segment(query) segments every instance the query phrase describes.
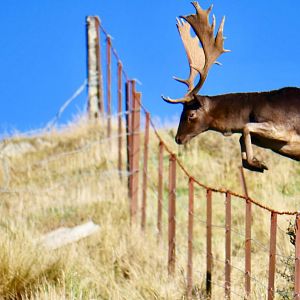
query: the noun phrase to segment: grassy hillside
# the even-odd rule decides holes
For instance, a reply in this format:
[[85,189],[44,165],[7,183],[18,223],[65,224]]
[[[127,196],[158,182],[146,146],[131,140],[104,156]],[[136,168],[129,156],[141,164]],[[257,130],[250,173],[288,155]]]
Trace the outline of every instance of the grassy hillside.
[[[165,154],[165,195],[163,217],[163,240],[157,245],[156,217],[157,149],[158,143],[152,133],[150,146],[147,232],[141,234],[138,226],[131,229],[129,225],[129,214],[125,171],[121,180],[117,168],[117,139],[108,140],[102,125],[89,125],[82,120],[61,130],[30,137],[17,136],[1,141],[0,146],[0,245],[0,298],[7,299],[184,299],[186,286],[187,218],[187,178],[178,169],[177,196],[177,262],[176,275],[172,278],[167,277],[167,180],[168,156]],[[224,187],[242,193],[238,170],[240,163],[238,137],[226,138],[214,133],[207,133],[193,140],[187,149],[178,148],[173,141],[174,130],[161,130],[162,136],[195,177],[204,183],[216,187]],[[295,210],[299,209],[300,169],[297,163],[264,150],[255,149],[264,159],[270,170],[262,174],[246,172],[250,196],[277,210]],[[266,293],[268,262],[269,222],[270,215],[258,208],[253,208],[253,287],[253,299],[264,299]],[[205,190],[196,188],[194,242],[194,295],[196,299],[204,299],[205,269]],[[224,271],[224,195],[214,195],[213,200],[213,252],[214,256],[213,299],[223,299]],[[73,226],[83,223],[91,219],[100,226],[99,232],[77,243],[52,251],[43,248],[38,241],[42,235],[61,226]],[[243,273],[238,269],[243,269],[244,202],[233,197],[232,263],[237,267],[232,270],[234,300],[243,294]],[[289,299],[289,273],[285,261],[294,251],[285,232],[292,218],[283,216],[278,219],[278,266],[276,278],[278,299]]]

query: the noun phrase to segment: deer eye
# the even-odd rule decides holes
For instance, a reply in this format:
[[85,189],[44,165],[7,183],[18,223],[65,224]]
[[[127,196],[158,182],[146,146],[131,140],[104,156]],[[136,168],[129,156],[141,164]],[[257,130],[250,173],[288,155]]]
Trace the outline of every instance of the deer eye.
[[195,119],[196,117],[196,112],[190,112],[188,116],[188,119],[191,120]]

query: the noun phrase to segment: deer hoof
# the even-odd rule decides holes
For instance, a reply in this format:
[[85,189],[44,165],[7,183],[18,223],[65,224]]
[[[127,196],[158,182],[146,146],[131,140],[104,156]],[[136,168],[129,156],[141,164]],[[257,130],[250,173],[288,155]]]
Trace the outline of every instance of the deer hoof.
[[249,170],[252,171],[259,172],[263,173],[265,171],[263,170],[268,170],[268,168],[264,163],[260,161],[255,158],[253,158],[252,161],[242,160],[242,164],[244,168]]
[[265,163],[258,160],[254,157],[253,156],[252,163],[253,163],[255,167],[265,170],[268,170],[268,168],[265,164]]

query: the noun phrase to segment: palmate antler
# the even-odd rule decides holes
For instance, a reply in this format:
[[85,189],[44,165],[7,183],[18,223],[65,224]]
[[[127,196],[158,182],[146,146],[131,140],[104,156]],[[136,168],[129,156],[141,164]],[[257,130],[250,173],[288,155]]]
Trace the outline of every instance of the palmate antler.
[[[189,78],[185,80],[177,78],[174,79],[185,84],[188,86],[188,92],[183,98],[177,99],[171,99],[167,97],[161,97],[166,101],[170,103],[185,103],[191,101],[204,84],[210,68],[221,54],[230,51],[223,48],[224,41],[223,32],[225,17],[222,20],[215,38],[214,36],[215,24],[216,23],[214,14],[213,17],[213,23],[209,24],[209,15],[212,9],[212,4],[207,10],[203,10],[196,1],[192,2],[192,3],[196,10],[196,14],[180,17],[188,22],[177,20],[177,26],[187,54],[190,70]],[[194,81],[198,73],[200,74],[200,79],[194,87]],[[192,27],[197,37],[192,37],[190,31],[190,26]],[[202,47],[200,47],[199,40],[200,40]]]

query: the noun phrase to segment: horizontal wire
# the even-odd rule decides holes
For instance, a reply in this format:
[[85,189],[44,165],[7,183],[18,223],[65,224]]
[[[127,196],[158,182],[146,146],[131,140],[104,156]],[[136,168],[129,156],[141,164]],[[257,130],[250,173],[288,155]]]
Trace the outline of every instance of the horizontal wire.
[[32,166],[37,166],[54,161],[62,157],[66,157],[67,156],[76,154],[81,153],[85,151],[95,145],[100,145],[105,143],[111,140],[116,139],[122,137],[130,136],[132,134],[137,134],[141,132],[132,132],[130,133],[125,133],[120,135],[116,135],[109,137],[101,139],[98,141],[92,142],[86,145],[85,145],[78,149],[66,152],[64,152],[51,156],[49,157],[51,158],[44,159],[33,164]]
[[[65,184],[67,182],[71,182],[70,177],[71,179],[73,178],[77,176],[75,175],[80,175],[80,178],[85,177],[90,177],[95,176],[95,178],[100,179],[107,178],[111,178],[111,174],[115,173],[119,173],[125,176],[129,176],[133,174],[134,172],[121,171],[117,169],[108,169],[110,170],[101,171],[101,173],[96,173],[92,174],[89,172],[83,172],[76,174],[72,176],[68,175],[65,180],[61,181],[57,184],[54,186],[44,189],[43,190],[43,194],[49,192],[58,188]],[[25,189],[6,189],[0,188],[0,193],[3,194],[13,194],[28,193],[34,195],[41,195],[41,193],[37,193],[31,190]]]
[[[268,290],[268,286],[267,285],[262,283],[261,280],[254,277],[249,274],[248,273],[249,278],[256,282],[262,287],[267,290]],[[240,272],[241,273],[245,275],[246,274],[245,270],[242,269],[230,263],[229,265],[233,268]],[[213,255],[212,259],[225,264],[227,262],[224,260],[219,259],[214,256]]]
[[[249,278],[256,282],[257,283],[262,287],[267,290],[268,290],[268,286],[267,285],[262,283],[261,279],[258,279],[248,274]],[[246,271],[237,266],[230,263],[230,266],[234,269],[245,275]],[[259,242],[253,239],[251,239],[251,240],[260,245],[261,249],[268,252],[270,250],[269,249],[265,247]],[[186,253],[183,253],[182,246],[181,247],[176,247],[176,251],[180,254],[182,255],[186,255]],[[212,224],[212,227],[223,229],[225,230],[225,226],[220,225]],[[225,260],[223,260],[219,259],[214,256],[213,255],[212,259],[222,263],[225,264]],[[239,232],[231,229],[232,232],[236,233],[244,238],[245,236]],[[168,211],[163,204],[163,212],[168,215]],[[197,221],[199,221],[204,224],[207,222],[197,218]],[[147,175],[147,177],[150,182],[151,183],[155,185],[155,184]],[[155,190],[151,191],[157,196],[158,196],[157,192]],[[186,250],[189,248],[186,246],[184,246],[184,249]],[[235,293],[232,291],[233,293],[242,297],[245,297]],[[236,259],[236,256],[232,257]],[[175,224],[178,225],[178,223]],[[214,282],[211,283],[214,284]]]

